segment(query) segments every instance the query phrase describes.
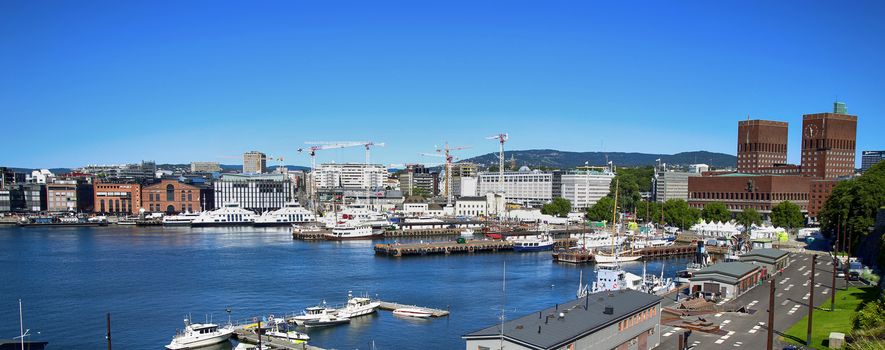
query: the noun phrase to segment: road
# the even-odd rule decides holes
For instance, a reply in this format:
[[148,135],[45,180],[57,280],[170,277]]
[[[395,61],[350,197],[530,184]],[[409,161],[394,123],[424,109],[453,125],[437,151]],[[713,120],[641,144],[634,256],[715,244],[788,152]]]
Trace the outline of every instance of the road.
[[[732,349],[742,347],[750,349],[766,349],[769,294],[769,285],[767,281],[728,303],[738,306],[745,306],[750,310],[749,314],[739,313],[721,313],[703,316],[706,320],[720,324],[721,334],[712,334],[693,330],[686,344],[695,349]],[[810,297],[810,289],[812,254],[800,253],[791,253],[792,263],[780,274],[776,275],[774,338],[774,349],[781,349],[785,344],[778,341],[779,332],[783,332],[808,313],[808,304]],[[815,315],[829,311],[832,289],[832,260],[826,255],[820,255],[817,260],[815,271],[814,303],[818,308],[814,310]],[[678,349],[678,335],[685,331],[676,327],[662,325],[662,343],[659,349]],[[839,289],[846,288],[846,280],[837,277],[836,284]]]

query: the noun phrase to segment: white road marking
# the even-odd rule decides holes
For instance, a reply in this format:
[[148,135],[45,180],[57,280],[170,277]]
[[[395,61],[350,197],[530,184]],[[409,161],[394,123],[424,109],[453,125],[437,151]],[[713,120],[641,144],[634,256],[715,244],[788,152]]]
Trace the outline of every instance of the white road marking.
[[783,284],[787,282],[790,278],[788,277],[786,278],[785,278],[779,283],[782,284]]
[[822,291],[822,294],[828,294],[829,290],[827,289],[826,289]]
[[800,266],[798,269],[798,271],[801,271],[807,267],[803,265],[804,266]]
[[808,276],[810,273],[810,271],[805,271],[803,274],[803,276]]
[[718,313],[713,316],[715,317],[721,317],[722,315],[722,313]]
[[779,293],[775,296],[777,297],[781,297],[783,295],[782,291],[781,293]]
[[783,306],[787,305],[789,302],[789,300],[785,300],[780,304]]
[[785,289],[784,287],[784,291],[788,291],[794,286],[793,284],[789,284]]
[[818,273],[817,271],[815,274],[816,277],[820,275],[819,271]]
[[809,299],[810,293],[806,293],[803,297],[802,299],[805,300]]

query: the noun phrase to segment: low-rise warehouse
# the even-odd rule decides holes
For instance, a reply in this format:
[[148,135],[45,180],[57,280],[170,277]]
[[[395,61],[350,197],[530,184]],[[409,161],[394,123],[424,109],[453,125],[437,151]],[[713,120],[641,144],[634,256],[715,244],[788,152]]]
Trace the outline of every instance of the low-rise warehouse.
[[726,299],[732,299],[744,293],[757,285],[762,278],[762,267],[757,265],[744,262],[725,262],[708,266],[694,273],[690,280],[690,289],[693,294],[697,293],[701,293],[707,296],[711,296]]

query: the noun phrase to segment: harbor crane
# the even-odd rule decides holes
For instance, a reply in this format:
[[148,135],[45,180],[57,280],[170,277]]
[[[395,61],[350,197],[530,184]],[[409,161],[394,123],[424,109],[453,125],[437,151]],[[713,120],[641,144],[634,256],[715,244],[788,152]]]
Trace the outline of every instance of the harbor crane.
[[384,142],[380,143],[369,141],[309,141],[304,143],[312,146],[305,148],[299,148],[298,152],[308,151],[311,158],[311,177],[312,181],[311,192],[312,204],[315,211],[316,209],[316,181],[315,177],[316,165],[316,151],[322,150],[348,148],[361,146],[365,148],[366,154],[366,166],[364,169],[364,179],[366,182],[366,199],[368,203],[371,186],[371,179],[368,173],[368,167],[370,160],[370,151],[371,147],[385,147]]
[[447,206],[452,206],[453,192],[451,189],[452,179],[451,173],[452,169],[452,163],[455,157],[451,155],[451,152],[470,148],[470,146],[460,146],[450,147],[447,142],[443,148],[436,147],[435,152],[437,153],[422,153],[420,155],[436,157],[441,157],[445,159],[446,168],[445,169],[446,173],[445,184],[445,195],[447,199]]
[[504,192],[504,164],[505,160],[504,151],[504,146],[505,142],[509,140],[509,135],[506,133],[501,133],[497,135],[485,138],[491,140],[493,139],[498,140],[500,144],[499,159],[499,176],[498,180],[499,184],[499,192],[503,194]]

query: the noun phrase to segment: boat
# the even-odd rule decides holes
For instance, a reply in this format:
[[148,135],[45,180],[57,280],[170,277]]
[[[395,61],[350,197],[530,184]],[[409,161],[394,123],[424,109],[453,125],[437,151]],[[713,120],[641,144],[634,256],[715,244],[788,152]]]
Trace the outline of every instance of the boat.
[[295,316],[290,319],[290,321],[295,323],[298,325],[304,325],[305,321],[317,320],[327,315],[332,315],[337,314],[337,309],[327,307],[324,301],[321,305],[305,308],[301,315]]
[[642,290],[650,294],[654,294],[658,295],[669,292],[676,288],[676,285],[672,278],[664,278],[664,265],[662,265],[660,276],[650,274],[646,274],[646,267],[644,263],[643,270],[643,286]]
[[223,226],[238,226],[253,225],[255,214],[251,211],[242,208],[238,202],[224,203],[222,208],[210,211],[201,212],[199,216],[192,221],[191,226],[196,227]]
[[254,220],[254,226],[286,226],[294,224],[300,224],[314,222],[317,220],[314,214],[303,207],[297,202],[286,202],[283,207],[277,210],[264,212]]
[[420,318],[428,318],[432,316],[432,313],[426,310],[418,308],[408,307],[398,308],[393,311],[393,314],[397,316],[409,317]]
[[349,323],[350,322],[350,318],[336,316],[336,315],[325,314],[317,319],[307,320],[303,322],[304,327],[310,328],[325,327],[332,326]]
[[235,331],[231,325],[221,328],[217,324],[209,323],[200,324],[198,323],[190,323],[190,319],[184,319],[185,327],[184,331],[176,334],[172,339],[171,343],[166,345],[166,349],[173,350],[190,349],[217,344],[227,341]]
[[370,225],[357,222],[346,222],[344,223],[335,225],[332,229],[330,233],[325,233],[325,238],[333,240],[344,240],[367,239],[372,239],[384,235],[380,232],[376,233]]
[[597,230],[597,231],[575,234],[571,234],[569,238],[576,239],[576,248],[589,250],[599,248],[605,248],[619,246],[625,242],[625,237],[615,237],[610,233],[605,231]]
[[556,241],[548,234],[541,234],[539,235],[522,238],[517,238],[513,240],[513,250],[516,252],[536,252],[540,251],[553,250]]
[[237,346],[232,349],[234,350],[271,350],[271,349],[268,345],[264,344],[261,345],[259,349],[259,346],[255,344],[252,344],[241,342],[236,345]]
[[353,297],[351,292],[348,293],[348,300],[345,306],[337,311],[337,316],[347,318],[351,318],[370,314],[375,312],[380,305],[379,301],[372,300],[367,297]]
[[137,225],[138,221],[138,217],[125,217],[120,219],[115,223],[118,225],[129,225],[133,226]]
[[470,238],[474,237],[475,231],[471,229],[468,228],[461,231],[460,236],[466,238]]
[[643,277],[625,271],[617,264],[598,264],[596,267],[597,280],[592,285],[591,292],[595,293],[603,291],[614,291],[627,289],[634,290],[643,290]]
[[627,255],[621,254],[616,253],[612,255],[597,252],[594,256],[595,261],[598,263],[607,263],[626,262],[635,261],[641,259],[642,255],[629,253]]
[[197,213],[186,212],[176,215],[164,216],[162,220],[163,226],[188,226],[201,214]]
[[630,245],[632,249],[637,250],[646,248],[659,247],[664,247],[673,245],[674,241],[670,241],[663,237],[659,237],[649,238],[641,237],[643,238],[637,238],[631,241]]
[[677,271],[676,276],[674,279],[675,282],[681,284],[690,282],[690,278],[693,277],[694,273],[704,267],[704,265],[697,263],[689,263],[684,270]]
[[311,338],[305,333],[299,332],[291,328],[289,324],[283,319],[273,319],[272,316],[268,320],[268,326],[263,332],[264,335],[270,337],[289,341],[298,344],[308,341]]

